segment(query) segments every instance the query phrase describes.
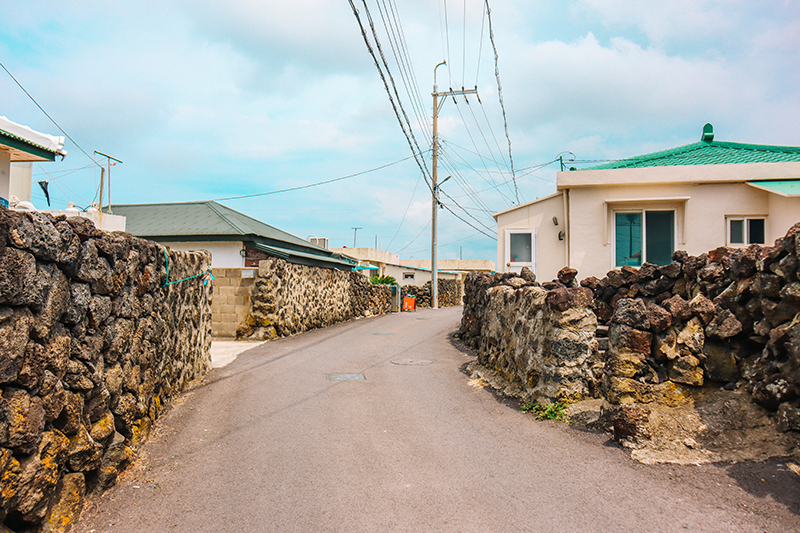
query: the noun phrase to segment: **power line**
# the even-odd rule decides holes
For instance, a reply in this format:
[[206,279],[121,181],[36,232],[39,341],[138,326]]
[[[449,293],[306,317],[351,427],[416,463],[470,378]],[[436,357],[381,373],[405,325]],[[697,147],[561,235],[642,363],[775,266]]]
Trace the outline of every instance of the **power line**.
[[413,156],[408,156],[408,157],[370,169],[352,174],[323,181],[290,188],[273,191],[226,197],[213,199],[215,201],[222,201],[240,199],[269,195],[299,190],[318,186],[334,182],[348,179],[369,173],[389,167],[412,158]]
[[460,217],[445,204],[441,204],[443,208],[447,210],[457,218],[477,231],[490,238],[497,241],[497,237],[489,234]]
[[[352,9],[360,28],[364,41],[378,71],[388,95],[389,99],[402,130],[412,151],[414,158],[424,175],[429,189],[432,190],[432,187],[428,180],[428,171],[424,164],[420,161],[418,156],[424,153],[419,147],[409,124],[409,131],[406,130],[406,125],[400,115],[398,108],[400,106],[407,123],[408,119],[398,95],[396,104],[383,71],[371,45],[358,11],[352,0],[348,0]],[[373,31],[373,35],[376,40],[376,46],[379,46],[377,38],[368,8],[366,4],[366,0],[362,0],[368,18]],[[387,74],[391,79],[391,74],[388,69],[388,65],[386,65]],[[393,78],[391,83],[394,85]]]
[[98,163],[64,130],[44,109],[34,98],[13,75],[5,66],[1,61],[0,63],[0,67],[2,67],[12,79],[23,91],[30,99],[59,130],[81,151],[91,160],[97,165],[103,167]]
[[504,123],[505,134],[508,142],[509,159],[510,161],[512,176],[514,183],[514,187],[517,194],[517,203],[519,203],[518,189],[515,177],[510,137],[508,131],[508,127],[506,113],[502,93],[502,86],[500,81],[499,68],[499,62],[496,44],[495,44],[493,28],[492,24],[491,11],[488,0],[485,0],[487,18],[489,29],[489,35],[494,54],[495,70],[495,76],[497,81],[499,102],[501,107]]
[[414,196],[417,188],[419,184],[420,179],[419,176],[412,191],[412,194],[408,204],[404,212],[401,220],[395,233],[392,238],[387,245],[387,249],[391,247],[391,245],[397,236],[402,226],[405,221],[407,214],[413,202]]
[[416,241],[419,237],[430,225],[431,221],[428,221],[426,224],[414,238],[405,246],[397,251],[398,254]]

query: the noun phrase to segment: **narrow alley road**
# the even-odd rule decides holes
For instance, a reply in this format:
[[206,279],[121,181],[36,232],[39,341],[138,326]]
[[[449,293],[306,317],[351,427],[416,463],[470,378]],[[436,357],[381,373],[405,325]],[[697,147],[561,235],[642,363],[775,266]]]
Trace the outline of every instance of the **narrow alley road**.
[[161,418],[139,461],[108,494],[93,500],[75,530],[82,533],[149,532],[501,532],[707,531],[711,532],[800,531],[800,517],[766,489],[760,494],[737,480],[728,466],[677,467],[668,465],[646,466],[631,462],[626,451],[608,442],[608,436],[550,422],[538,422],[497,400],[487,389],[472,387],[460,368],[472,358],[455,347],[447,336],[457,328],[461,307],[363,319],[264,344],[242,354],[230,365],[212,371],[203,385],[193,390]]

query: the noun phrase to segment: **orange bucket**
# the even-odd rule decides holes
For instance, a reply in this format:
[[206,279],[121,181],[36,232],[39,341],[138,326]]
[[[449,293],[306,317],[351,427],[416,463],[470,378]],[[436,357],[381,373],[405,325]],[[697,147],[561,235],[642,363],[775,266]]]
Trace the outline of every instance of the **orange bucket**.
[[416,311],[416,298],[412,297],[404,297],[403,299],[402,310],[405,311]]

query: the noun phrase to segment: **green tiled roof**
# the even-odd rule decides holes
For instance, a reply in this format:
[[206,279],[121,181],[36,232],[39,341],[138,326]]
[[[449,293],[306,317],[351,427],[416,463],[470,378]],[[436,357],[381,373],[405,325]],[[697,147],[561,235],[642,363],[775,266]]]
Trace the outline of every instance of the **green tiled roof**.
[[794,147],[748,144],[718,141],[713,141],[713,131],[709,139],[674,148],[584,168],[579,170],[593,170],[635,168],[666,166],[736,164],[751,163],[800,162],[800,147]]

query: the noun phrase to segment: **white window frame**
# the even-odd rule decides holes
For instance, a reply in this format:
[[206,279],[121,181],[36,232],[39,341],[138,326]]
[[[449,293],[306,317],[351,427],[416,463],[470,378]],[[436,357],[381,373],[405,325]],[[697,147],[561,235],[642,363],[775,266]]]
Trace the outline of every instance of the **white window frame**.
[[678,232],[677,217],[678,213],[676,208],[663,208],[654,207],[650,208],[628,208],[612,209],[613,232],[611,230],[612,244],[612,260],[613,268],[619,268],[622,266],[616,264],[616,213],[642,213],[642,264],[648,261],[646,231],[646,212],[651,211],[665,212],[670,211],[673,213],[673,250],[677,249]]
[[[526,266],[532,270],[537,275],[537,228],[517,228],[515,229],[505,229],[504,248],[504,256],[503,271],[508,272],[517,271],[511,269],[520,269]],[[510,262],[510,242],[512,234],[531,234],[531,262]]]
[[[766,215],[726,215],[725,219],[726,229],[726,246],[731,247],[746,247],[752,244],[760,244],[765,245],[767,240],[768,228],[767,226],[768,222]],[[749,222],[752,220],[763,220],[764,224],[764,243],[754,243],[748,242],[749,236]],[[744,221],[743,230],[743,243],[731,243],[731,221]]]

